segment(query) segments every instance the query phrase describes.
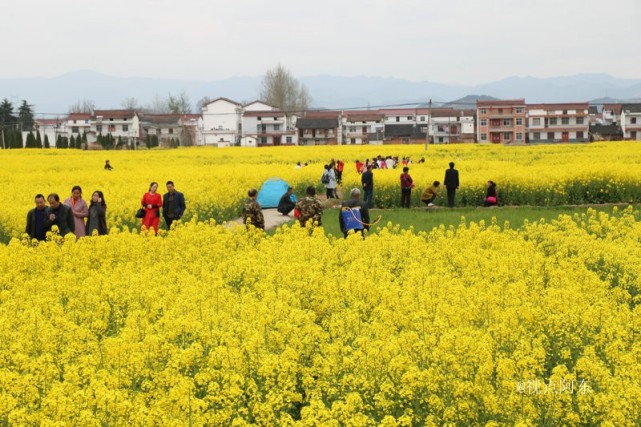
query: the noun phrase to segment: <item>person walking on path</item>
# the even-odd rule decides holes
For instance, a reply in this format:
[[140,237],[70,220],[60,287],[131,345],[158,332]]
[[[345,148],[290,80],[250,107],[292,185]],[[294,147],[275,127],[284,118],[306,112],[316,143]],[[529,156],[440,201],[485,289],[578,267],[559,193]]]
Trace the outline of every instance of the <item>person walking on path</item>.
[[108,235],[108,230],[106,222],[106,210],[107,206],[104,197],[103,192],[98,190],[93,193],[89,208],[89,213],[86,226],[86,235],[91,236],[96,229],[98,235]]
[[242,213],[243,217],[243,221],[247,226],[248,228],[252,225],[257,228],[264,230],[265,228],[265,223],[264,218],[260,204],[256,201],[258,193],[257,189],[250,189],[248,192],[248,198],[243,207]]
[[85,236],[85,218],[87,218],[89,213],[87,204],[82,197],[82,190],[80,186],[77,185],[72,188],[72,195],[64,201],[64,204],[71,209],[75,225],[74,233],[78,239]]
[[364,201],[369,209],[373,206],[373,189],[374,185],[373,178],[373,174],[371,164],[364,173],[363,171],[361,178],[362,186],[364,193]]
[[411,177],[409,174],[409,167],[405,166],[403,169],[403,173],[400,175],[401,193],[401,207],[410,208],[411,200],[411,193],[412,189],[415,186]]
[[162,197],[157,192],[158,186],[158,182],[152,182],[147,193],[144,194],[141,203],[145,211],[145,215],[142,221],[142,227],[148,230],[154,229],[154,233],[157,235],[160,216],[160,209],[163,204]]
[[444,184],[446,188],[447,192],[448,202],[448,207],[452,208],[455,204],[455,196],[456,192],[459,187],[459,175],[458,170],[454,169],[455,163],[450,161],[449,165],[449,169],[447,169],[445,173]]
[[172,223],[176,220],[180,220],[186,208],[185,199],[183,193],[175,190],[173,181],[167,181],[166,186],[167,192],[163,197],[163,216],[168,230],[170,230]]

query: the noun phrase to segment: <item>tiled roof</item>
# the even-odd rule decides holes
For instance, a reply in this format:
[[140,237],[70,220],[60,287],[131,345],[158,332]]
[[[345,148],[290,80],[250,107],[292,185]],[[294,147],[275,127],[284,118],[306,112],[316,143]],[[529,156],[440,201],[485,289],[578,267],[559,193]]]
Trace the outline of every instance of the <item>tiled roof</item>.
[[91,118],[93,116],[89,113],[70,113],[67,118],[69,120],[87,120]]
[[527,104],[527,108],[530,109],[559,110],[583,110],[588,109],[590,103],[586,102],[579,102],[577,103],[554,103],[532,104]]
[[243,113],[243,116],[252,117],[282,117],[286,115],[286,113],[281,111],[247,111]]
[[623,104],[622,107],[622,111],[624,111],[627,113],[641,113],[641,104],[635,103],[637,104]]
[[405,137],[418,138],[420,137],[425,138],[425,132],[421,132],[421,125],[407,124],[400,124],[396,125],[385,125],[385,137]]
[[525,105],[525,99],[517,99],[515,100],[487,100],[483,101],[479,100],[477,102],[477,107],[507,106],[516,105]]
[[297,120],[296,124],[296,128],[301,129],[334,129],[338,127],[338,118],[309,118],[305,117]]
[[384,117],[384,114],[376,112],[356,112],[354,113],[350,112],[346,114],[346,120],[349,122],[359,122],[378,121],[382,121]]
[[236,105],[241,106],[243,105],[226,97],[219,97],[207,103],[206,105],[209,105],[213,103],[218,101],[223,100]]
[[130,109],[125,110],[95,110],[93,116],[95,118],[100,116],[104,119],[108,119],[112,118],[115,119],[132,118],[137,115],[137,111]]
[[595,124],[589,126],[589,132],[595,134],[593,133],[597,133],[603,136],[622,136],[623,134],[621,127],[615,124],[607,124],[609,125],[601,124]]
[[615,114],[620,114],[622,110],[622,104],[604,104],[603,107],[603,111],[611,111]]

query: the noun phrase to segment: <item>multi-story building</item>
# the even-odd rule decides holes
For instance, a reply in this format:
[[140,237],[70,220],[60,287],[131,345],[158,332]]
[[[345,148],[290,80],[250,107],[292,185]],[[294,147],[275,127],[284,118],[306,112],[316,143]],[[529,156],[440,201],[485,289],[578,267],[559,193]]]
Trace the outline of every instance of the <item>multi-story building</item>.
[[481,143],[497,143],[510,144],[514,143],[518,144],[525,143],[526,131],[526,108],[524,99],[517,100],[503,100],[477,101],[477,140]]
[[241,146],[268,146],[291,145],[297,145],[298,141],[297,133],[289,124],[288,116],[285,112],[274,110],[252,110],[248,111],[244,111],[242,117],[242,131]]
[[621,112],[621,126],[624,139],[637,140],[641,139],[641,104],[623,104]]
[[430,126],[430,138],[432,143],[439,144],[445,144],[461,142],[473,142],[475,137],[474,130],[474,120],[475,112],[472,110],[461,110],[450,108],[435,108],[428,112],[431,116],[429,120]]
[[384,142],[390,144],[412,144],[417,143],[424,144],[427,137],[428,109],[384,109],[378,110],[385,116],[384,125]]
[[336,145],[341,139],[341,128],[340,124],[341,118],[341,113],[337,111],[324,111],[322,112],[309,112],[304,116],[296,120],[296,127],[298,130],[298,139],[299,145]]
[[540,142],[584,142],[589,140],[589,127],[590,123],[589,106],[587,102],[580,103],[548,104],[527,104],[528,116],[528,134],[529,142],[533,143]]
[[92,114],[88,113],[70,113],[64,123],[63,132],[67,135],[76,137],[81,136],[90,132],[91,128]]
[[350,111],[343,114],[341,124],[343,129],[342,134],[343,135],[342,144],[350,145],[373,144],[382,144],[384,135],[384,115],[378,111],[365,110],[361,111]]
[[240,144],[242,129],[242,122],[241,120],[243,109],[241,104],[226,98],[221,97],[210,102],[203,106],[202,111],[202,127],[201,131],[202,139],[206,145],[213,145],[221,147],[236,145]]
[[146,139],[147,137],[156,136],[161,146],[170,146],[174,144],[185,146],[199,145],[198,133],[200,121],[200,115],[190,114],[147,114],[141,117],[142,138]]
[[622,104],[618,103],[613,104],[604,104],[602,110],[602,116],[603,124],[609,125],[610,124],[614,124],[620,126],[621,122],[620,118],[622,110]]
[[94,110],[93,114],[90,121],[90,129],[88,132],[88,141],[92,142],[96,140],[98,135],[105,135],[109,134],[115,139],[121,139],[129,144],[133,143],[138,144],[141,136],[140,121],[138,113],[135,110],[125,109],[123,110]]

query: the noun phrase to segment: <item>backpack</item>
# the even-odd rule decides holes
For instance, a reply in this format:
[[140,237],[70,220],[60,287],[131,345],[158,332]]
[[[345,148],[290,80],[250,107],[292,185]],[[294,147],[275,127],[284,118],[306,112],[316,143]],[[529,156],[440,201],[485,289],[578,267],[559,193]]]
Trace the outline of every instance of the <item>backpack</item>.
[[329,184],[330,180],[330,178],[329,174],[330,173],[324,172],[321,178],[321,183],[324,184]]
[[348,207],[341,207],[341,215],[343,222],[345,232],[352,230],[363,230],[364,226],[362,222],[362,218],[360,210],[360,207],[357,206],[352,208]]

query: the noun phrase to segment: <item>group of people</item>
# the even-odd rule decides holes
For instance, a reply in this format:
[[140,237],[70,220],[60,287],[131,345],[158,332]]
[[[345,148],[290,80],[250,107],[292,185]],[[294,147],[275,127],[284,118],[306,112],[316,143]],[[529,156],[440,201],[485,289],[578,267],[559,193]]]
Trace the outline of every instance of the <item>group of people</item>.
[[[82,188],[77,185],[72,188],[71,195],[61,203],[58,193],[51,193],[46,198],[41,194],[35,195],[35,207],[28,212],[25,231],[31,239],[42,241],[46,240],[47,234],[55,225],[58,229],[59,234],[63,236],[73,232],[77,239],[95,234],[102,235],[108,234],[106,215],[107,206],[103,192],[99,190],[93,191],[89,206],[82,196]],[[141,201],[141,211],[145,211],[142,217],[142,227],[149,230],[153,229],[157,235],[160,216],[161,207],[167,228],[170,229],[173,222],[181,218],[186,208],[184,195],[176,190],[172,181],[168,181],[166,184],[167,192],[162,198],[157,192],[159,184],[153,181]]]
[[35,207],[28,212],[25,230],[29,237],[41,241],[46,240],[47,234],[56,225],[61,236],[72,232],[79,238],[96,233],[100,235],[108,234],[108,229],[106,223],[106,211],[107,207],[102,190],[93,191],[89,206],[82,197],[82,188],[76,185],[72,189],[71,196],[61,203],[58,193],[51,193],[46,198],[41,194],[35,195]]

